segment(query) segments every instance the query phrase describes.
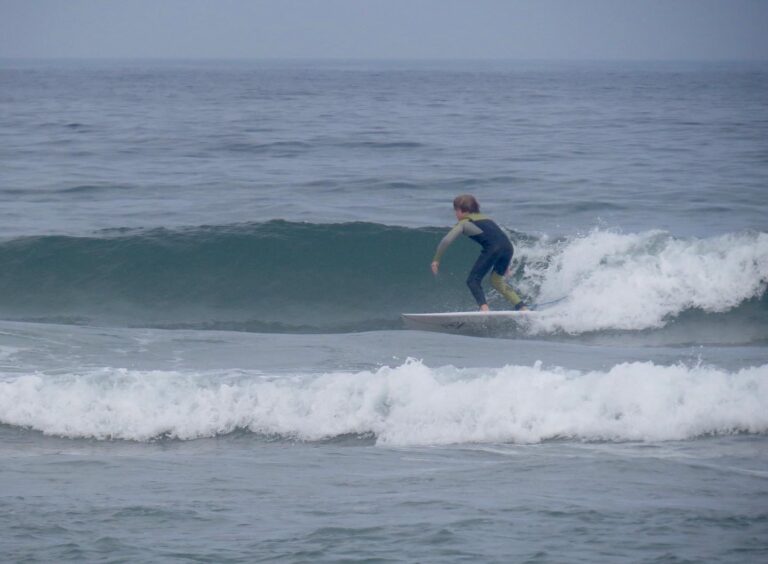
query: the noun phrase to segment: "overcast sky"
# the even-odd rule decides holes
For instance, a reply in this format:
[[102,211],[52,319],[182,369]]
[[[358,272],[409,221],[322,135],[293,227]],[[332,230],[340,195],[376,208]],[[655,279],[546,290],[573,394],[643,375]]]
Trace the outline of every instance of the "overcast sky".
[[768,60],[768,0],[0,0],[0,57],[147,58],[240,58],[511,59],[599,59]]

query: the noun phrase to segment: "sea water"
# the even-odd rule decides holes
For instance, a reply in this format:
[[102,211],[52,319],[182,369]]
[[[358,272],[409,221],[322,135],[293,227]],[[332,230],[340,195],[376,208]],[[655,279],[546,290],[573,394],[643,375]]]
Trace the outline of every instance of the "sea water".
[[[0,556],[3,561],[416,562],[759,562],[768,559],[768,69],[762,63],[284,62],[4,61],[0,63]],[[461,239],[448,250],[437,279],[428,271],[434,248],[453,221],[451,198],[467,191],[507,230],[516,250],[509,282],[531,303],[561,300],[510,330],[483,337],[404,331],[399,313],[472,309],[464,278],[479,248]],[[506,307],[489,288],[491,307]]]

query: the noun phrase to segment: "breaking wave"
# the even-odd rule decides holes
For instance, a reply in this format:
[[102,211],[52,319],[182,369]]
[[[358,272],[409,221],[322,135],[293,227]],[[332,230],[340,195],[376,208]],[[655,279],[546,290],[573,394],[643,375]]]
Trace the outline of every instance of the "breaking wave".
[[[167,230],[111,230],[86,237],[48,236],[16,238],[0,242],[0,319],[176,328],[227,329],[266,332],[338,332],[400,328],[401,312],[469,310],[475,306],[463,282],[478,249],[469,240],[459,240],[445,257],[439,278],[433,278],[427,265],[445,228],[406,228],[369,223],[315,224],[275,220],[260,223]],[[768,340],[768,234],[760,232],[733,233],[705,239],[680,239],[665,232],[623,233],[597,229],[585,234],[560,239],[512,232],[516,251],[511,282],[529,302],[544,302],[566,297],[525,329],[533,335],[582,335],[600,332],[676,331],[715,341],[727,332],[726,342],[744,343]],[[490,290],[491,307],[505,308],[504,302]]]
[[78,373],[52,375],[34,374],[5,376],[0,384],[0,423],[37,430],[46,434],[65,437],[146,441],[168,438],[186,440],[223,435],[243,430],[263,436],[305,441],[319,441],[352,435],[374,437],[378,445],[427,445],[465,443],[534,443],[554,439],[596,441],[667,441],[736,433],[768,434],[768,364],[734,371],[699,365],[660,365],[649,362],[620,363],[605,371],[578,371],[558,367],[507,365],[499,368],[461,369],[450,366],[431,368],[419,361],[410,360],[401,365],[371,371],[281,375],[236,372],[208,374],[104,368]]

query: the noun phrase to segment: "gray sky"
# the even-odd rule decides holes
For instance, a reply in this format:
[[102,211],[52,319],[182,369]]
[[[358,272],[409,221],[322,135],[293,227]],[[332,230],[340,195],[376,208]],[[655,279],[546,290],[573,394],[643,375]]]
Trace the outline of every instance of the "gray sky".
[[0,57],[252,58],[523,59],[603,59],[768,60],[768,0],[0,0]]

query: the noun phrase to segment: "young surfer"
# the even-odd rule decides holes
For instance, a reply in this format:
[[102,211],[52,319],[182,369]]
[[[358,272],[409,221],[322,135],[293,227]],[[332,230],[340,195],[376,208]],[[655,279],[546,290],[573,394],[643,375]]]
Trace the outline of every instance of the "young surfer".
[[441,258],[448,246],[462,233],[482,245],[482,250],[467,278],[467,284],[481,311],[490,311],[482,286],[482,280],[491,269],[490,284],[511,303],[516,311],[528,309],[514,290],[507,285],[504,279],[513,255],[513,247],[507,236],[496,223],[480,212],[479,204],[473,195],[461,195],[454,199],[453,206],[458,223],[448,232],[438,245],[431,267],[433,274],[437,275]]

